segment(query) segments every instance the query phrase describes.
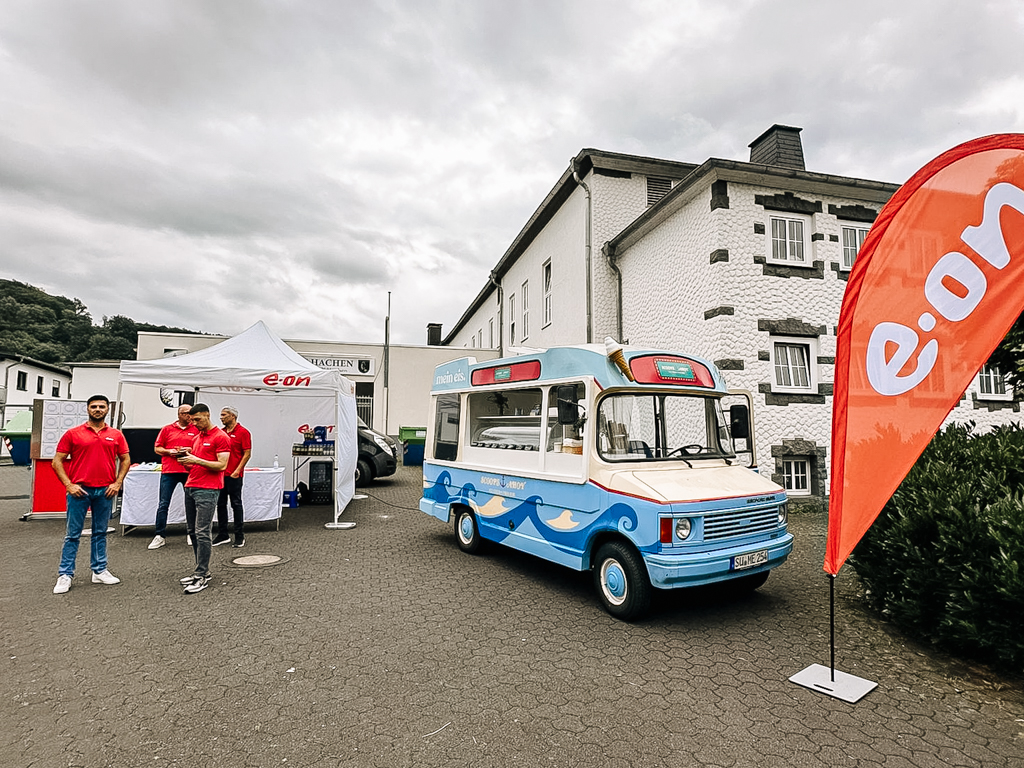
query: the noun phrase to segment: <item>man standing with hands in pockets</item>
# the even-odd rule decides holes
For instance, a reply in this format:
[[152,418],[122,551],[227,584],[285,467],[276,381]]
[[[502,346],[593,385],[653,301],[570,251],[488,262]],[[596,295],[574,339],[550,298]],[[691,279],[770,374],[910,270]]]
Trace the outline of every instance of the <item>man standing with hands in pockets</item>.
[[176,457],[182,448],[190,448],[199,432],[192,424],[190,413],[191,405],[183,404],[178,408],[176,421],[162,428],[155,442],[154,452],[161,457],[161,475],[155,525],[155,536],[148,549],[153,550],[164,546],[169,505],[175,488],[179,484],[184,487],[189,475],[189,469],[181,464]]
[[225,406],[220,413],[223,428],[229,439],[231,451],[229,461],[225,471],[224,484],[219,497],[217,511],[218,522],[217,535],[213,542],[213,547],[229,542],[227,519],[227,507],[230,499],[233,516],[234,548],[244,547],[244,515],[242,499],[242,492],[245,468],[251,456],[252,440],[250,432],[238,422],[238,410],[232,406]]
[[86,513],[92,511],[91,559],[92,582],[111,585],[121,581],[108,571],[106,550],[107,530],[114,500],[130,467],[130,457],[126,440],[120,431],[108,426],[105,421],[109,408],[109,399],[103,395],[93,395],[87,402],[88,421],[67,431],[58,442],[52,464],[54,472],[67,490],[67,522],[57,582],[53,590],[54,594],[66,593],[70,588]]
[[225,432],[211,423],[209,406],[198,402],[190,408],[190,415],[198,433],[190,449],[186,449],[178,458],[179,462],[189,468],[189,477],[185,486],[185,504],[187,531],[192,540],[195,557],[195,569],[191,575],[180,580],[187,594],[197,593],[207,588],[210,582],[209,564],[212,550],[211,528],[230,452],[230,441]]

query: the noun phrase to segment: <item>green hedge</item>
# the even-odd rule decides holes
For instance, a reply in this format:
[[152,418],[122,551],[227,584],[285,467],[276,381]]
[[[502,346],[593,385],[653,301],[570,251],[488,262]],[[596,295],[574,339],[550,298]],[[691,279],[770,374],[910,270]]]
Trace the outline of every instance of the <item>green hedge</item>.
[[972,435],[973,425],[951,425],[937,434],[851,556],[850,562],[861,577],[872,605],[910,634],[961,655],[972,657],[1018,673],[1024,670],[1024,430],[1016,426],[1000,428],[983,435]]

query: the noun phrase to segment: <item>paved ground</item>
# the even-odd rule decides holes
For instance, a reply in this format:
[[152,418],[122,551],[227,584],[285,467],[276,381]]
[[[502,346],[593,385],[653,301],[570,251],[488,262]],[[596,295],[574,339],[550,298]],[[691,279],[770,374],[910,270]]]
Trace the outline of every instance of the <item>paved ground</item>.
[[[18,521],[27,508],[28,471],[0,465],[0,557],[7,580],[0,595],[0,765],[25,767],[482,766],[1006,766],[1024,765],[1024,700],[1019,681],[1005,680],[904,641],[850,603],[856,580],[844,572],[838,583],[839,669],[880,683],[861,703],[850,705],[793,685],[786,678],[812,663],[827,663],[827,581],[821,570],[825,524],[814,515],[793,515],[796,555],[756,594],[736,599],[714,590],[661,597],[650,620],[632,625],[615,621],[599,607],[587,577],[499,548],[476,558],[459,552],[447,527],[415,510],[422,477],[416,468],[404,468],[345,512],[359,527],[346,531],[327,531],[328,508],[288,510],[279,529],[255,528],[244,551],[214,549],[215,586],[195,596],[183,595],[176,581],[191,568],[183,532],[176,532],[161,551],[147,551],[151,530],[110,538],[110,569],[124,580],[115,587],[90,584],[86,543],[71,593],[52,595],[63,530],[62,521]],[[243,554],[278,554],[287,562],[264,570],[231,567],[231,558]]]

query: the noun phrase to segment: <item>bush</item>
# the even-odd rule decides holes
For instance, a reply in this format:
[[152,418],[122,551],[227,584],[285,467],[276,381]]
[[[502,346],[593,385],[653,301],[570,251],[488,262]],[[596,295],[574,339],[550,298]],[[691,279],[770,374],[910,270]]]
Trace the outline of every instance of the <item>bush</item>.
[[1024,667],[1024,430],[1017,426],[1002,427],[983,435],[972,435],[973,425],[951,425],[936,435],[849,559],[864,583],[871,604],[908,633],[959,654],[972,657],[1020,674]]

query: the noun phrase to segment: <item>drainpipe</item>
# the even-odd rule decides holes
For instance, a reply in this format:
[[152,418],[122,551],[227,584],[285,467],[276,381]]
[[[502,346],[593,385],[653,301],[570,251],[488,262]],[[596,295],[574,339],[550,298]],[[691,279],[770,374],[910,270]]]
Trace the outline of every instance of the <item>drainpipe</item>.
[[574,180],[582,187],[586,195],[587,206],[586,211],[585,238],[586,299],[586,343],[593,343],[592,294],[592,267],[591,263],[592,219],[592,199],[589,187],[580,177],[576,168],[576,157],[571,159]]
[[23,362],[23,357],[18,360],[12,360],[5,365],[4,370],[4,401],[0,405],[0,426],[6,425],[6,418],[7,402],[9,398],[9,372],[11,368],[19,362]]
[[616,323],[617,333],[616,340],[623,344],[627,342],[623,338],[623,320],[622,297],[622,273],[615,260],[616,256],[615,249],[611,242],[606,242],[602,248],[602,252],[605,256],[608,262],[609,266],[614,272],[616,276]]
[[499,358],[503,356],[503,341],[504,337],[503,320],[503,289],[501,284],[497,279],[496,271],[492,270],[489,275],[490,282],[496,287],[498,295],[497,323],[499,332],[498,339],[498,348]]

